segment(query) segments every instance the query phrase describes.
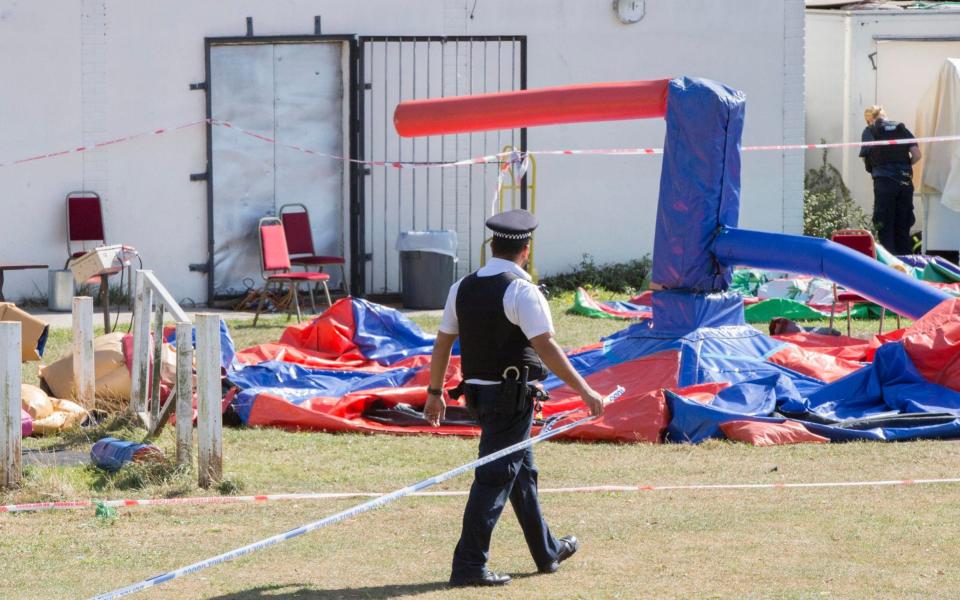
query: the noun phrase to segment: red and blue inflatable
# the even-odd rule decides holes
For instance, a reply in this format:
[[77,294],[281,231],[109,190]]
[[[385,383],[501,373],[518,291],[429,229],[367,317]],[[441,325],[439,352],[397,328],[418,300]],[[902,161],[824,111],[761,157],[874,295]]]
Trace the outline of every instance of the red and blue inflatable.
[[[685,78],[579,86],[405,102],[398,107],[393,120],[400,135],[439,135],[491,129],[615,119],[665,117],[667,126],[654,242],[652,316],[594,345],[571,352],[571,361],[597,390],[622,384],[628,392],[597,421],[570,433],[577,438],[626,441],[695,441],[724,436],[722,424],[747,421],[777,427],[788,419],[829,440],[960,438],[960,300],[840,245],[821,239],[739,229],[740,149],[746,102],[743,93],[707,79]],[[478,431],[456,404],[441,429],[429,427],[418,411],[424,401],[432,339],[397,312],[357,299],[344,299],[312,323],[288,328],[280,342],[238,352],[228,377],[241,388],[235,406],[248,424],[341,431],[472,434]],[[764,335],[744,322],[742,297],[729,289],[734,265],[774,269],[829,278],[879,304],[918,321],[894,340],[853,359],[806,347],[819,341],[808,338],[787,341]],[[553,377],[544,382],[554,398],[544,406],[544,417],[582,406],[578,397]],[[448,374],[448,388],[460,382],[456,358]]]

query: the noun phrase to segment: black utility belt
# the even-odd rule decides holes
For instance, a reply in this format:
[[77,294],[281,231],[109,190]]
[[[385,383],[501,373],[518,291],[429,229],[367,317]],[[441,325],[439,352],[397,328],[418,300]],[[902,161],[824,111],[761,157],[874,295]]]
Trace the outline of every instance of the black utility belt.
[[482,414],[495,413],[504,415],[517,414],[527,411],[537,394],[542,392],[534,386],[528,384],[524,386],[514,386],[504,381],[499,384],[464,384],[465,403],[469,411],[475,416]]
[[516,367],[508,367],[499,383],[477,384],[463,383],[451,392],[452,397],[456,398],[463,394],[466,399],[466,406],[474,414],[482,412],[496,412],[502,414],[513,414],[523,412],[527,410],[531,402],[539,406],[540,402],[549,396],[546,392],[527,382],[528,368],[524,367],[522,372]]

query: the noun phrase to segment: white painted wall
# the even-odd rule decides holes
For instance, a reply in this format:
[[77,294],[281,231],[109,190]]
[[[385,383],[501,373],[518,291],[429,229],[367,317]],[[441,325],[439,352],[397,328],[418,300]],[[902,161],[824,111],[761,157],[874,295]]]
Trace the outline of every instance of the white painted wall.
[[[244,35],[246,16],[253,16],[256,35],[313,33],[313,15],[323,15],[323,33],[392,34],[526,34],[529,40],[529,87],[685,75],[708,77],[745,91],[748,101],[744,144],[794,143],[802,138],[803,110],[797,99],[803,88],[803,5],[801,1],[738,0],[720,3],[712,0],[647,0],[644,20],[628,26],[618,22],[608,0],[521,1],[495,0],[420,0],[415,4],[385,0],[343,3],[332,0],[233,0],[173,0],[166,2],[88,0],[0,1],[0,81],[18,82],[0,94],[0,162],[204,118],[204,93],[188,90],[188,83],[204,80],[204,36]],[[86,158],[74,155],[0,169],[4,220],[0,221],[0,261],[64,262],[63,195],[88,183],[104,196],[107,233],[111,241],[133,244],[177,298],[205,299],[205,276],[187,271],[187,264],[206,261],[206,191],[203,183],[190,183],[188,174],[204,171],[205,135],[200,127],[112,146]],[[538,210],[542,224],[537,240],[538,268],[543,275],[570,267],[587,251],[599,261],[625,260],[651,252],[660,163],[659,157],[545,157],[540,161]],[[743,158],[742,226],[773,231],[799,230],[802,160],[779,153],[749,153]],[[664,130],[662,121],[638,121],[530,129],[530,149],[661,146]],[[45,272],[8,273],[5,291],[12,299],[46,288]]]
[[[0,5],[0,75],[4,90],[0,96],[0,162],[78,146],[82,144],[80,35],[81,13],[77,0],[50,0],[42,12],[22,3],[4,2]],[[82,157],[75,155],[0,168],[0,261],[30,263],[44,262],[62,265],[66,258],[64,194],[82,185]],[[7,272],[4,290],[9,300],[47,290],[47,273],[39,271]]]
[[[915,135],[921,136],[925,135],[917,125],[916,115],[926,93],[936,83],[947,57],[960,57],[960,36],[953,41],[884,41],[878,42],[877,100],[892,115],[905,115],[902,119]],[[917,229],[922,225],[924,248],[936,250],[960,250],[960,213],[940,204],[940,195],[920,195],[919,170],[915,168],[916,205]],[[949,144],[923,144],[922,153],[928,158],[936,153],[949,152]]]
[[[888,116],[913,128],[918,100],[933,81],[944,59],[953,52],[954,45],[919,41],[897,42],[897,47],[907,43],[913,48],[907,69],[882,65],[884,44],[891,44],[874,38],[893,36],[934,38],[944,36],[960,36],[960,9],[855,11],[810,9],[806,11],[806,71],[807,75],[806,116],[806,138],[812,142],[859,141],[864,126],[863,111],[866,106],[876,103],[889,105]],[[870,212],[873,202],[872,181],[859,158],[857,148],[829,151],[828,161],[840,170],[856,201]],[[878,82],[878,73],[889,73],[891,69],[900,72],[900,85],[888,79],[881,87]],[[822,151],[807,151],[807,165],[814,168],[820,164]],[[874,58],[880,70],[875,70],[870,58],[871,53],[878,53]],[[918,83],[925,77],[930,80]]]
[[[819,14],[815,11],[807,11],[806,22],[806,36],[807,42],[805,47],[806,79],[805,111],[806,115],[806,139],[808,143],[831,142],[852,139],[844,136],[844,123],[848,110],[844,108],[844,102],[849,61],[845,59],[848,21],[832,14]],[[808,168],[820,167],[823,153],[819,150],[807,152],[806,163]],[[832,150],[827,155],[832,164],[840,168],[842,151]]]

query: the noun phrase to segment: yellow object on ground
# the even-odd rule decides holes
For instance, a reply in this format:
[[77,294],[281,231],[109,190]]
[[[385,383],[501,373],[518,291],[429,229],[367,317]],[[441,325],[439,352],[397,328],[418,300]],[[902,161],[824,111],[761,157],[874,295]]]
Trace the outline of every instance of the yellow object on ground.
[[[131,378],[125,362],[122,344],[125,333],[115,332],[94,338],[94,353],[96,392],[97,397],[107,397],[123,400],[130,400]],[[68,353],[51,365],[45,365],[40,368],[40,375],[55,397],[67,398],[73,396],[73,362],[72,353]]]
[[45,392],[38,387],[28,384],[22,384],[21,407],[28,412],[33,420],[33,434],[38,435],[46,435],[56,433],[80,424],[87,415],[87,411],[77,403],[68,400],[49,397]]
[[63,399],[50,398],[54,411],[49,417],[33,421],[33,431],[34,435],[45,435],[57,433],[78,425],[83,421],[87,414],[87,412],[84,408],[72,401]]
[[54,411],[52,401],[43,390],[36,386],[28,384],[21,384],[21,403],[23,410],[27,411],[33,420],[43,419],[51,415]]

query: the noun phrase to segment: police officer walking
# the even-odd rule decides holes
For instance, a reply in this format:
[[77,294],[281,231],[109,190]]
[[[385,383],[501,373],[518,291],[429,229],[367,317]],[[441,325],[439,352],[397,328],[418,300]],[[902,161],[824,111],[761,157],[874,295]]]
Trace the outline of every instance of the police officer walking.
[[[872,175],[874,187],[874,205],[873,220],[878,232],[878,242],[888,250],[897,255],[913,254],[910,230],[915,222],[913,200],[912,165],[920,160],[921,154],[918,145],[886,145],[862,146],[859,154],[864,160],[866,170]],[[862,141],[880,141],[915,138],[913,134],[901,123],[887,120],[882,106],[873,105],[866,108],[864,115],[867,125],[862,134]]]
[[[481,457],[529,438],[537,389],[529,383],[547,377],[547,368],[578,393],[595,416],[603,411],[602,397],[576,372],[555,340],[549,305],[526,271],[531,234],[538,224],[535,216],[524,210],[511,210],[491,217],[485,224],[493,231],[491,246],[493,257],[484,267],[454,284],[450,289],[432,356],[428,396],[424,411],[425,418],[436,427],[444,418],[443,382],[454,341],[459,337],[466,404],[481,426],[479,453]],[[493,573],[486,567],[492,532],[508,498],[513,507],[536,566],[541,573],[554,573],[561,563],[576,552],[580,544],[574,535],[555,539],[543,518],[537,494],[537,475],[531,447],[477,468],[464,512],[461,536],[454,553],[450,582],[451,586],[496,586],[510,583],[510,576]]]

